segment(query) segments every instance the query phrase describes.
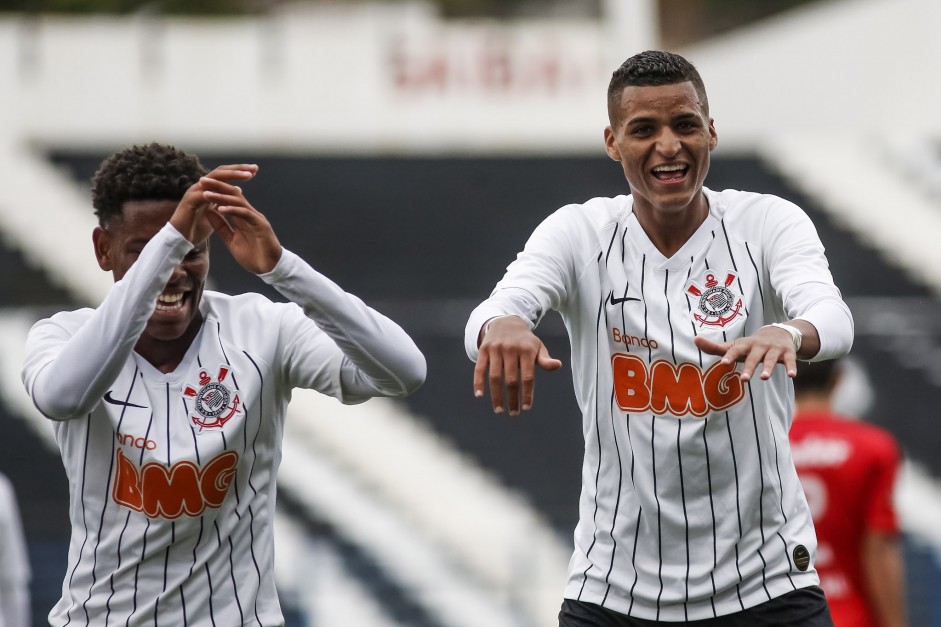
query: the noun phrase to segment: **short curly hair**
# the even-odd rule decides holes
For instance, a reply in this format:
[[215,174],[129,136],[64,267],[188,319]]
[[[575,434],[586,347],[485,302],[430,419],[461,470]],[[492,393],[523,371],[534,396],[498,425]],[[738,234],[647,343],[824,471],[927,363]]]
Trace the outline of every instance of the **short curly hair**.
[[703,80],[694,65],[682,56],[674,53],[656,50],[649,50],[637,54],[627,59],[620,67],[615,70],[609,83],[607,95],[609,119],[613,125],[617,122],[620,104],[624,89],[629,86],[660,86],[691,82],[702,104],[704,113],[708,116],[709,112],[708,100]]
[[105,159],[92,178],[91,196],[93,206],[100,225],[105,226],[115,218],[120,217],[125,202],[139,200],[166,200],[179,201],[190,186],[196,183],[207,171],[196,157],[169,145],[152,143],[144,145],[135,145],[115,153]]

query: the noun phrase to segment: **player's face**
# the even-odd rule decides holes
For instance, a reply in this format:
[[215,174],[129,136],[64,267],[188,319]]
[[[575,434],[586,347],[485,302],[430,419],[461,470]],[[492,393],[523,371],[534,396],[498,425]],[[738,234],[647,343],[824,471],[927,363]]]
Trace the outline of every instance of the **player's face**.
[[[145,328],[144,336],[160,341],[172,341],[196,333],[201,321],[199,306],[209,268],[208,239],[193,248],[175,268],[166,286],[155,302],[155,309]],[[95,248],[100,267],[104,270],[111,271],[116,282],[122,279],[137,259],[144,247],[169,220],[178,203],[174,201],[127,201],[123,206],[122,217],[114,219],[106,228],[96,228],[94,235]]]
[[701,189],[710,164],[710,154],[717,144],[716,131],[692,83],[685,82],[671,85],[639,87],[629,86],[623,90],[617,122],[605,129],[606,150],[611,158],[620,162],[633,194],[635,211],[649,215],[655,219],[677,217],[707,207]]

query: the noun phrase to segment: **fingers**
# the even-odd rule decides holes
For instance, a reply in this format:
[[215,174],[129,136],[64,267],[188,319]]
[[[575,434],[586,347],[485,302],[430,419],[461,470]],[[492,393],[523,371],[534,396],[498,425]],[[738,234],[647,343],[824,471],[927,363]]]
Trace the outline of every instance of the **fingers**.
[[537,363],[543,370],[552,371],[561,368],[562,364],[561,360],[553,358],[549,355],[548,350],[543,343],[537,355]]
[[721,363],[728,364],[743,361],[743,368],[740,376],[742,381],[748,381],[757,374],[763,380],[769,380],[777,364],[783,364],[789,377],[795,376],[797,368],[795,352],[787,334],[773,330],[769,333],[764,327],[754,335],[736,339],[730,342],[717,342],[698,335],[694,340],[697,347],[705,353],[721,357]]
[[533,334],[524,321],[514,316],[500,323],[495,323],[482,342],[474,374],[474,395],[479,398],[485,394],[485,385],[489,385],[492,405],[495,414],[507,412],[512,416],[531,409],[533,405],[537,365],[546,370],[556,370],[561,367],[562,362],[550,356],[544,344]]
[[503,378],[503,362],[501,354],[498,352],[490,356],[488,377],[491,394],[491,399],[493,410],[496,414],[503,413],[503,388],[502,384]]
[[247,181],[254,177],[258,172],[258,168],[257,164],[229,164],[216,167],[202,178],[207,178],[219,181]]
[[726,354],[731,344],[730,342],[717,342],[702,336],[696,336],[694,339],[694,344],[704,353],[716,356],[722,356]]

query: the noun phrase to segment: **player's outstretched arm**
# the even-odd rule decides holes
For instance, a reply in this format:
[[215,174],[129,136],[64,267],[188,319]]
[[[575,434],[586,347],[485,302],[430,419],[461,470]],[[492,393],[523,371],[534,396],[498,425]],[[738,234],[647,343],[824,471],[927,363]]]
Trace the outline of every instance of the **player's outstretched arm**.
[[770,378],[773,369],[778,362],[783,364],[789,377],[797,376],[797,358],[808,359],[816,355],[820,348],[820,340],[816,327],[805,320],[793,320],[786,323],[800,330],[803,336],[799,353],[795,351],[793,337],[785,330],[771,326],[763,326],[753,335],[739,338],[729,342],[716,342],[703,336],[697,336],[694,340],[697,347],[705,353],[722,357],[722,363],[744,362],[741,379],[746,382],[752,377],[758,367],[761,366],[760,378],[766,380]]
[[478,357],[475,365],[473,386],[475,397],[482,397],[485,392],[485,382],[489,381],[493,409],[495,413],[502,413],[504,409],[504,384],[509,408],[509,414],[513,416],[530,409],[533,403],[536,365],[547,371],[557,370],[563,364],[560,360],[552,358],[543,342],[531,331],[528,324],[520,317],[513,315],[492,319],[482,327]]

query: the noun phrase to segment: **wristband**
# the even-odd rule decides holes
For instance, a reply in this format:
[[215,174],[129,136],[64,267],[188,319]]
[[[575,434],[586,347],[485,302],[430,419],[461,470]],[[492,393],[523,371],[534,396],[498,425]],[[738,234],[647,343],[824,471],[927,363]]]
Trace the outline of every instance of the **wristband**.
[[521,317],[515,314],[508,314],[504,315],[499,315],[491,318],[486,321],[483,326],[480,334],[481,339],[486,336],[490,326],[494,321],[504,318],[511,317]]
[[795,351],[795,353],[799,352],[802,344],[802,332],[797,328],[791,325],[782,323],[772,323],[767,326],[778,328],[783,330],[789,333],[792,339]]

